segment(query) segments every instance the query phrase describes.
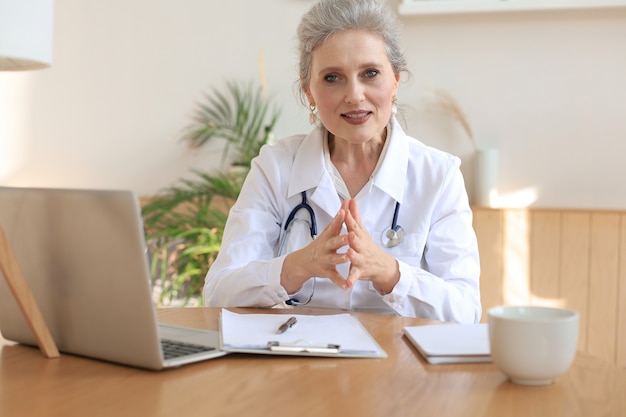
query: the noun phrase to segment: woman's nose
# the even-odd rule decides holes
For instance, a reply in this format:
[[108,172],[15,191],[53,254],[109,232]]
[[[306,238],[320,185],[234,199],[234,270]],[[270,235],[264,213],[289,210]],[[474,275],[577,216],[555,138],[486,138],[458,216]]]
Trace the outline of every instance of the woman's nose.
[[357,81],[351,81],[346,84],[345,102],[349,104],[354,104],[362,102],[364,99],[364,89],[362,84]]

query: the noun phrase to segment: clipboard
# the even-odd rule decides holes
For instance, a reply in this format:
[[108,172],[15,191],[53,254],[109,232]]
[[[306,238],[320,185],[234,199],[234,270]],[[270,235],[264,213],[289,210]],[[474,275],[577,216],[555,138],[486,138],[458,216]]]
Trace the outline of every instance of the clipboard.
[[[225,352],[277,355],[365,358],[384,358],[388,355],[378,344],[357,318],[347,313],[330,315],[241,314],[222,309],[219,320],[220,328],[220,348]],[[280,334],[277,330],[291,317],[295,317],[296,323]]]

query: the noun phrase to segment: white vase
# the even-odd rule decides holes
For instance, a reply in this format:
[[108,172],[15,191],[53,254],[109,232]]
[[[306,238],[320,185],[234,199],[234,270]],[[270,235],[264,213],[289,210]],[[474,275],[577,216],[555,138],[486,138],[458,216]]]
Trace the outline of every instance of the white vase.
[[475,204],[486,207],[493,207],[497,206],[497,200],[498,196],[497,187],[499,157],[499,153],[498,149],[492,148],[477,150],[475,162],[475,179],[474,183],[475,187]]

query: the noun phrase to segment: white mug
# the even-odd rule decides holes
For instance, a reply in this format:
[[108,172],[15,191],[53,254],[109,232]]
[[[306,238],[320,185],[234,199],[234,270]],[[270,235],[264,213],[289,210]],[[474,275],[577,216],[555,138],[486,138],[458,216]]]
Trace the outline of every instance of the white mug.
[[559,308],[532,306],[500,306],[488,309],[488,321],[490,348],[492,360],[496,367],[509,378],[512,382],[525,385],[546,385],[554,382],[556,377],[564,373],[570,366],[576,354],[578,339],[579,314],[575,311]]

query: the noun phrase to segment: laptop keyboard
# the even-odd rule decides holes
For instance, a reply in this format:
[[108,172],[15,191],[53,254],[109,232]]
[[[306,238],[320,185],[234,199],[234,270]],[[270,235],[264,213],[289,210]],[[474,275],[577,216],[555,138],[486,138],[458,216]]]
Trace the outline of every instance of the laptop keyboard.
[[215,350],[214,347],[205,346],[177,341],[172,340],[162,339],[161,342],[162,350],[165,360],[171,359],[179,357],[198,353],[207,352]]

